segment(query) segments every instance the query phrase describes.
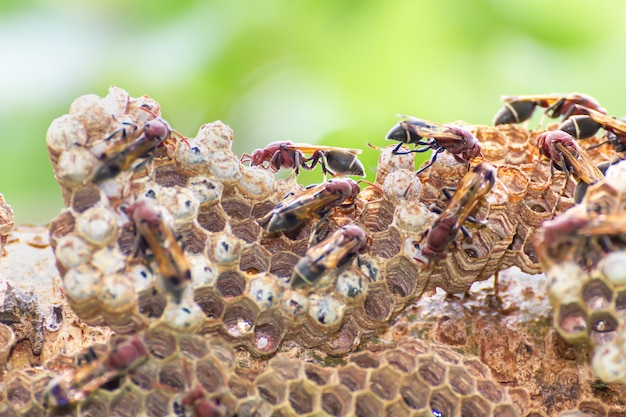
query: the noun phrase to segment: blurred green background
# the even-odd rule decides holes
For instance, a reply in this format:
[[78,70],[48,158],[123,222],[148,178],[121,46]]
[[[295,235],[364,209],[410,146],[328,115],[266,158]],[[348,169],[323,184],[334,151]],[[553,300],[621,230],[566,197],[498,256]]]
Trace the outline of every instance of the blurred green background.
[[[15,210],[18,223],[46,224],[63,206],[47,155],[44,136],[51,120],[67,112],[73,99],[88,92],[105,95],[110,84],[122,87],[136,97],[147,93],[161,103],[164,117],[181,133],[193,137],[202,123],[220,119],[235,129],[235,153],[249,152],[276,139],[362,148],[369,179],[373,179],[377,152],[364,146],[366,141],[385,146],[384,136],[400,112],[442,122],[458,120],[489,124],[500,105],[499,96],[579,91],[594,95],[613,116],[626,115],[626,89],[624,45],[626,38],[626,2],[611,0],[567,0],[341,1],[337,0],[193,1],[162,2],[110,0],[106,2],[71,1],[0,1],[0,190]],[[319,181],[322,175],[317,171],[302,181]]]

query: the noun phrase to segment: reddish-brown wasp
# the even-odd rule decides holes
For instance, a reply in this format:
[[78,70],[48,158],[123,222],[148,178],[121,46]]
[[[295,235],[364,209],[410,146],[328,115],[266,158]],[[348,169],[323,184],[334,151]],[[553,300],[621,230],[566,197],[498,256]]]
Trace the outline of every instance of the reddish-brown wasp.
[[146,202],[142,200],[130,206],[125,209],[127,216],[132,219],[137,235],[151,251],[158,265],[163,284],[167,292],[173,296],[175,302],[180,303],[184,291],[191,279],[190,265],[184,255],[183,250],[170,229],[163,220],[160,213]]
[[[457,161],[468,164],[471,159],[482,155],[479,141],[472,134],[469,130],[461,126],[450,124],[440,124],[411,117],[408,117],[396,125],[387,133],[386,139],[395,140],[400,142],[392,152],[393,154],[398,155],[416,152],[425,152],[432,149],[433,153],[429,163],[416,172],[417,175],[430,167],[436,160],[438,154],[447,151],[452,154]],[[417,148],[407,151],[400,151],[402,144],[414,144]]]
[[61,407],[74,404],[88,397],[90,394],[115,378],[125,375],[142,365],[148,358],[148,350],[139,336],[135,335],[119,342],[110,353],[99,359],[94,359],[84,365],[51,379],[43,393],[44,404],[54,407]]
[[592,185],[604,178],[603,174],[593,162],[585,150],[581,148],[571,135],[561,130],[547,131],[543,133],[538,137],[537,142],[541,154],[549,158],[553,167],[562,171],[567,175],[572,174],[579,180],[588,185]]
[[310,186],[298,193],[288,196],[275,207],[266,217],[265,221],[269,222],[267,229],[270,233],[293,230],[305,221],[315,216],[320,218],[317,229],[324,221],[333,208],[352,205],[360,191],[358,183],[348,178],[335,178],[320,184]]
[[[241,162],[249,161],[251,166],[262,166],[276,172],[282,168],[293,169],[297,176],[300,168],[311,170],[319,163],[324,174],[328,173],[333,176],[351,175],[356,176],[365,176],[364,168],[357,155],[361,153],[361,149],[355,149],[303,144],[295,144],[289,141],[278,141],[271,143],[264,148],[254,150],[251,155],[243,154],[241,158]],[[305,154],[311,154],[307,158]]]
[[453,244],[461,227],[479,201],[493,188],[496,180],[496,169],[486,162],[482,162],[464,175],[458,187],[446,206],[435,221],[430,229],[425,232],[426,241],[421,249],[421,254],[430,259],[442,259],[446,257],[449,246]]
[[321,277],[329,271],[335,269],[340,269],[348,266],[359,253],[364,251],[371,239],[359,226],[352,224],[343,227],[322,241],[308,249],[304,257],[295,265],[291,280],[292,287],[297,288],[302,288],[308,286],[312,286],[321,279]]
[[581,115],[570,118],[559,126],[559,129],[568,133],[578,139],[585,139],[594,136],[601,127],[608,132],[607,139],[603,142],[588,148],[593,149],[602,145],[607,144],[614,146],[617,152],[622,152],[626,151],[626,122],[607,115],[590,108],[580,106],[576,106]]
[[504,96],[500,99],[505,102],[504,106],[499,110],[494,119],[494,125],[508,124],[513,123],[521,123],[531,118],[536,107],[541,107],[546,109],[544,112],[548,117],[553,118],[563,117],[563,120],[567,119],[574,115],[581,114],[575,105],[582,105],[604,113],[607,113],[594,98],[588,95],[579,93],[573,93],[568,95],[553,94],[549,95],[509,96]]

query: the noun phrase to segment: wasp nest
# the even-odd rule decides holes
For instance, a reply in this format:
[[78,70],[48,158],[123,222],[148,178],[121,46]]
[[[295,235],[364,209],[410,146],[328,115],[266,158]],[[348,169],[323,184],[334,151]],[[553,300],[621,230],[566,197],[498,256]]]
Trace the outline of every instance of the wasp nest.
[[[314,216],[292,231],[268,233],[265,222],[286,194],[303,192],[292,177],[278,181],[269,168],[245,165],[231,150],[233,131],[221,122],[205,124],[193,139],[178,136],[160,116],[160,105],[148,97],[134,98],[114,86],[106,97],[84,96],[74,101],[68,114],[54,120],[47,133],[48,152],[67,207],[50,225],[50,239],[67,302],[80,319],[92,326],[107,326],[121,335],[104,345],[36,370],[12,370],[5,379],[3,409],[7,415],[220,415],[445,415],[527,415],[534,407],[550,414],[568,408],[609,410],[596,402],[590,390],[581,388],[582,395],[562,400],[546,393],[526,376],[513,377],[507,367],[511,347],[493,342],[480,348],[481,360],[413,339],[349,356],[342,366],[326,367],[279,355],[268,363],[264,359],[290,347],[308,356],[314,352],[341,355],[357,348],[360,343],[387,330],[392,321],[423,294],[440,288],[449,293],[466,293],[472,285],[514,265],[528,274],[542,271],[533,242],[535,228],[574,205],[574,180],[534,154],[540,133],[512,125],[492,127],[464,125],[480,141],[482,156],[494,180],[485,196],[476,200],[467,234],[445,236],[445,250],[437,257],[427,256],[428,235],[447,204],[441,190],[456,187],[475,172],[449,152],[441,152],[431,167],[415,176],[413,154],[395,155],[391,147],[381,150],[375,184],[361,191],[351,204],[333,208],[319,220]],[[469,351],[484,341],[470,340],[450,317],[428,331],[439,341]],[[334,246],[343,247],[352,235],[364,236],[349,263],[335,254]],[[319,252],[332,264],[301,264]],[[407,335],[409,326],[395,325],[391,339]],[[603,283],[587,290],[587,294],[605,294]],[[298,274],[307,285],[293,283]],[[608,303],[617,307],[619,296]],[[578,386],[578,380],[562,386]]]

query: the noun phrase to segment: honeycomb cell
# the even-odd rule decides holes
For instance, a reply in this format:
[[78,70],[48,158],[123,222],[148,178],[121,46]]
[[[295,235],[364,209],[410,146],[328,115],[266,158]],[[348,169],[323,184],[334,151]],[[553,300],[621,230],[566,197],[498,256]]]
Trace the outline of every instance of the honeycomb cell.
[[223,185],[219,182],[205,176],[199,176],[190,178],[186,187],[193,192],[198,200],[200,205],[207,207],[220,198],[223,191]]
[[337,417],[348,416],[352,409],[351,405],[352,403],[352,393],[343,386],[332,386],[324,389],[322,392],[321,404],[322,410],[331,415]]
[[214,152],[213,157],[210,162],[210,169],[212,174],[217,178],[225,182],[231,182],[238,181],[242,175],[242,166],[239,162],[238,158],[230,152],[221,150]]
[[285,401],[287,388],[286,384],[282,377],[278,373],[262,374],[255,382],[255,383],[259,396],[272,405],[277,405]]
[[93,206],[100,201],[101,196],[100,191],[96,186],[90,186],[92,187],[87,187],[76,190],[73,192],[71,200],[71,206],[73,210],[77,213],[82,213]]
[[591,314],[589,321],[590,328],[589,337],[596,347],[611,342],[617,337],[618,320],[609,312],[595,312]]
[[476,384],[477,391],[482,395],[489,401],[493,403],[499,403],[503,400],[504,396],[504,391],[502,387],[498,384],[490,380],[478,380]]
[[132,383],[135,386],[141,391],[147,392],[153,390],[155,386],[155,381],[157,381],[159,372],[158,364],[154,362],[149,362],[134,370],[129,376]]
[[[261,246],[267,250],[272,254],[272,258],[282,253],[290,253],[291,244],[286,238],[281,235],[277,236],[273,235],[266,235],[261,238],[260,242]],[[275,261],[271,263],[277,264],[281,261]],[[299,259],[295,254],[291,253],[291,255],[296,257]]]
[[623,266],[626,262],[626,253],[622,251],[606,254],[600,267],[600,269],[609,281],[615,285],[622,285],[626,283],[626,270]]
[[307,381],[295,381],[289,384],[289,402],[294,411],[299,415],[301,415],[312,412],[314,407],[315,399],[317,395],[317,387],[309,382]]
[[161,417],[169,414],[170,410],[170,399],[171,393],[166,394],[160,390],[155,390],[155,391],[147,395],[145,399],[145,413],[150,417]]
[[63,237],[58,240],[55,250],[55,254],[59,263],[60,263],[64,269],[76,267],[88,261],[91,255],[91,249],[86,241],[75,235],[71,234]]
[[339,323],[343,320],[345,308],[346,305],[331,296],[319,296],[315,293],[309,297],[310,301],[309,316],[313,318],[318,323],[325,326],[332,326]]
[[386,279],[387,287],[391,293],[403,298],[413,295],[418,287],[423,288],[425,282],[419,282],[418,279],[420,276],[417,266],[405,256],[400,255],[393,258],[387,263],[386,270]]
[[171,164],[169,165],[164,165],[158,166],[155,170],[154,174],[155,182],[159,185],[163,187],[184,187],[187,182],[187,176],[177,170],[175,165]]
[[378,322],[384,322],[389,319],[393,311],[394,302],[392,296],[383,288],[372,288],[367,294],[363,306],[366,316],[371,320]]
[[[518,417],[519,414],[515,407],[511,404],[499,404],[494,408],[493,413],[493,417]],[[535,417],[541,417],[539,414]],[[527,416],[532,417],[532,415]]]
[[395,227],[390,227],[386,233],[374,234],[371,236],[373,241],[370,249],[370,253],[375,256],[388,259],[391,258],[399,253],[403,243],[401,235]]
[[242,170],[242,178],[237,184],[238,189],[245,195],[257,198],[268,194],[273,191],[274,185],[274,175],[268,170],[258,166],[256,167],[252,167],[244,166]]
[[175,334],[165,331],[151,331],[146,333],[145,340],[147,348],[152,355],[158,358],[164,359],[169,357],[175,353],[177,348]]
[[605,308],[609,306],[611,302],[613,292],[601,279],[595,279],[590,281],[583,287],[582,294],[583,299],[588,309],[596,310]]
[[153,288],[150,288],[143,291],[139,292],[137,301],[139,312],[146,317],[151,318],[158,318],[162,316],[167,304],[167,299],[165,295],[161,294]]
[[324,368],[314,364],[308,363],[304,363],[304,371],[306,376],[309,381],[311,381],[317,385],[320,386],[326,385],[330,380],[333,374],[331,369]]
[[351,268],[344,271],[339,274],[335,281],[335,287],[338,293],[348,298],[354,298],[365,292],[367,288],[367,283],[365,278],[357,269]]
[[390,200],[395,201],[418,200],[422,190],[422,183],[415,175],[414,170],[403,169],[399,169],[389,173],[385,179],[382,187],[385,197]]
[[220,274],[217,279],[216,286],[217,291],[225,298],[237,297],[243,293],[246,287],[247,282],[245,277],[236,271],[227,271]]
[[370,376],[369,387],[373,393],[383,400],[392,400],[398,395],[400,376],[398,372],[387,366],[373,370]]
[[350,357],[350,361],[360,367],[365,369],[372,368],[376,368],[380,365],[380,361],[378,357],[372,352],[363,352],[354,355]]
[[139,410],[142,404],[142,399],[135,392],[128,390],[122,390],[119,394],[114,397],[111,402],[109,407],[111,416],[120,417],[133,417],[139,415]]
[[223,198],[221,202],[221,206],[228,217],[232,220],[242,220],[249,219],[251,216],[252,206],[250,202],[245,199],[239,198]]
[[[475,389],[474,380],[464,368],[460,367],[450,367],[448,374],[448,382],[452,390],[462,395],[468,395],[472,393]],[[480,413],[475,415],[481,415]]]
[[444,365],[437,359],[433,357],[425,357],[419,359],[418,364],[418,373],[423,380],[432,386],[437,386],[445,382],[446,376],[446,369]]
[[216,281],[218,272],[216,266],[205,257],[201,255],[189,255],[187,258],[189,262],[194,287],[206,286],[213,285]]
[[15,409],[19,410],[27,406],[31,400],[31,387],[28,379],[18,374],[13,378],[7,380],[5,386],[7,399]]
[[208,393],[212,393],[216,392],[225,387],[226,376],[225,376],[221,367],[217,361],[214,358],[211,357],[198,361],[196,367],[196,376],[198,381]]
[[239,337],[250,332],[256,320],[259,310],[257,306],[251,300],[243,299],[239,299],[238,301],[227,304],[224,314],[223,322],[223,326],[229,336]]
[[248,243],[253,243],[257,241],[261,232],[261,227],[253,219],[248,219],[238,222],[231,222],[231,230],[234,236]]
[[109,210],[98,207],[92,207],[80,215],[76,220],[76,229],[84,239],[93,244],[99,246],[105,246],[109,244],[117,238],[117,228],[115,220]]
[[369,203],[364,208],[361,217],[361,221],[360,225],[369,233],[373,233],[386,231],[392,222],[395,208],[393,204],[389,201],[383,200]]
[[177,237],[180,243],[186,254],[201,254],[205,249],[206,244],[207,236],[202,230],[194,226],[189,229],[184,231],[180,233]]
[[220,121],[217,121],[205,124],[201,126],[196,137],[196,140],[205,144],[211,149],[222,149],[229,150],[231,147],[233,139],[233,132],[231,128]]
[[357,395],[355,399],[355,415],[359,417],[379,416],[383,415],[383,410],[384,406],[382,401],[377,398],[371,393],[365,392]]
[[593,401],[583,401],[578,404],[578,409],[584,416],[589,417],[602,417],[606,416],[607,411],[603,405],[597,402]]
[[560,332],[566,339],[583,334],[583,337],[586,337],[587,325],[587,319],[585,311],[577,304],[570,304],[559,306],[557,313],[555,315],[555,325]]
[[61,152],[58,159],[58,164],[55,171],[60,184],[73,188],[82,186],[93,174],[96,166],[98,166],[98,159],[88,150],[82,148],[78,148],[71,151]]
[[222,232],[223,233],[218,233],[209,237],[207,241],[207,254],[209,259],[222,266],[225,266],[233,264],[237,262],[241,251],[242,241],[238,239],[230,233]]
[[182,334],[178,338],[179,351],[184,356],[193,360],[206,356],[208,353],[208,348],[206,342],[203,338],[192,335]]
[[411,410],[407,406],[402,400],[397,400],[385,406],[384,415],[386,417],[405,417],[411,415]]
[[286,331],[287,322],[285,324],[283,318],[276,310],[262,313],[258,319],[254,329],[254,345],[257,350],[258,351],[265,354],[275,351],[280,345]]
[[106,396],[102,395],[90,395],[86,401],[80,405],[80,411],[79,415],[90,416],[106,416],[111,415],[109,411],[108,405],[110,401]]
[[220,232],[224,229],[226,222],[226,218],[224,214],[219,206],[214,204],[201,204],[199,208],[198,213],[197,220],[199,225],[204,229],[210,232]]
[[345,367],[338,370],[338,375],[340,383],[346,387],[351,391],[355,392],[364,389],[366,385],[367,377],[367,371],[360,369],[354,365],[349,364]]
[[159,386],[163,386],[164,388],[173,392],[182,392],[185,388],[187,377],[185,374],[184,366],[178,358],[176,358],[169,362],[161,364],[158,377]]
[[[460,406],[460,402],[456,395],[455,396],[448,386],[443,386],[432,391],[429,403],[429,405],[435,416],[435,412],[439,412],[444,416],[452,416],[457,415]],[[478,415],[486,415],[484,414],[475,414]],[[467,414],[468,416],[473,414]]]
[[491,405],[483,398],[477,395],[471,395],[473,396],[466,397],[461,400],[461,416],[486,416],[490,415]]
[[395,369],[403,373],[408,373],[414,370],[416,366],[416,360],[414,356],[400,350],[391,350],[384,353],[386,359],[388,364]]
[[219,319],[224,311],[225,303],[221,296],[211,288],[205,287],[194,290],[194,300],[200,307],[208,319],[215,320]]

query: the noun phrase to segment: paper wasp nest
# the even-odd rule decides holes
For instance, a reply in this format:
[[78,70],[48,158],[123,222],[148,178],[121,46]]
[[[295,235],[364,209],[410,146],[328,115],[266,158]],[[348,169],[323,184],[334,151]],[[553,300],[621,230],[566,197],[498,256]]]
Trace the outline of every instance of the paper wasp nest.
[[[50,223],[50,235],[67,302],[81,320],[92,326],[108,326],[124,338],[137,336],[149,353],[141,364],[124,374],[110,364],[116,357],[114,341],[89,354],[98,358],[94,362],[116,384],[97,387],[72,407],[44,407],[44,391],[50,398],[52,377],[85,366],[71,361],[36,370],[14,369],[5,377],[2,409],[6,415],[203,415],[199,404],[219,403],[226,415],[322,415],[504,416],[553,414],[563,409],[598,410],[604,416],[615,404],[599,404],[585,379],[568,380],[574,364],[562,365],[556,373],[534,378],[537,369],[525,375],[516,375],[514,370],[535,362],[523,358],[523,346],[509,338],[505,345],[468,335],[500,329],[500,321],[475,320],[488,330],[464,329],[444,310],[457,302],[439,297],[441,306],[430,306],[427,296],[418,301],[424,310],[437,311],[420,329],[410,327],[405,309],[438,287],[449,293],[465,293],[474,282],[485,280],[512,265],[527,273],[542,272],[533,243],[535,228],[573,205],[574,182],[534,155],[538,134],[517,126],[467,126],[481,142],[483,156],[498,171],[495,185],[472,214],[486,226],[467,224],[471,239],[460,233],[446,258],[425,263],[419,247],[437,215],[432,210],[446,206],[440,190],[457,185],[468,169],[444,151],[431,168],[415,177],[412,155],[391,155],[391,147],[381,151],[375,187],[366,187],[351,208],[334,211],[330,217],[328,234],[354,222],[372,239],[359,259],[340,271],[331,270],[318,285],[295,289],[288,283],[296,264],[307,253],[316,219],[293,232],[268,234],[262,220],[288,193],[302,190],[294,179],[277,180],[267,168],[243,165],[231,149],[233,130],[219,121],[202,126],[194,139],[169,135],[142,165],[131,161],[134,150],[119,151],[121,145],[166,125],[160,118],[160,105],[148,97],[134,98],[114,86],[105,98],[89,95],[76,99],[68,114],[54,120],[47,133],[48,150],[67,208]],[[159,217],[159,233],[169,231],[182,248],[190,273],[189,284],[170,281],[157,253],[138,249],[139,223],[132,216],[142,210]],[[401,340],[394,347],[372,346],[326,367],[286,356],[291,347],[310,361],[320,354],[343,355],[386,331],[389,338]],[[576,395],[546,392],[540,385],[563,375],[563,390],[576,390]],[[530,350],[555,343],[552,335],[526,345]],[[564,359],[561,347],[545,353],[559,363]],[[436,341],[428,343],[412,336],[411,331],[429,334]],[[463,356],[440,344],[455,346],[470,356]],[[184,396],[198,387],[199,399]],[[179,284],[181,289],[174,297],[171,289]],[[460,308],[455,314],[470,320]]]

